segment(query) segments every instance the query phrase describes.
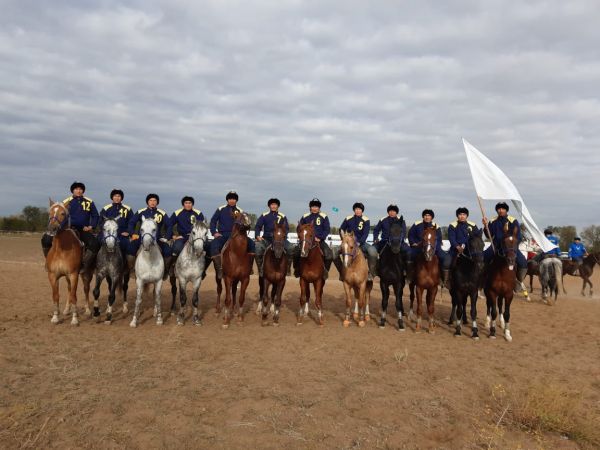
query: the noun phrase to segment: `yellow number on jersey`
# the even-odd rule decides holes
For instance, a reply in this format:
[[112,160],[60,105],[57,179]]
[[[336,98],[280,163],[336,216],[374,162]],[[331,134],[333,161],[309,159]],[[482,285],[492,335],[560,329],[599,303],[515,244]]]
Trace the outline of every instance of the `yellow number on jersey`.
[[365,223],[361,221],[360,223],[359,221],[358,228],[360,230],[364,229],[363,228],[363,223]]
[[83,211],[90,211],[91,203],[92,202],[86,201],[82,201],[81,203]]
[[163,217],[162,214],[157,214],[154,216],[154,220],[155,220],[157,224],[160,223],[161,223]]
[[321,225],[321,219],[319,216],[316,220],[316,225],[319,226]]
[[122,218],[126,218],[128,214],[128,210],[124,208],[121,208],[119,211],[120,215]]

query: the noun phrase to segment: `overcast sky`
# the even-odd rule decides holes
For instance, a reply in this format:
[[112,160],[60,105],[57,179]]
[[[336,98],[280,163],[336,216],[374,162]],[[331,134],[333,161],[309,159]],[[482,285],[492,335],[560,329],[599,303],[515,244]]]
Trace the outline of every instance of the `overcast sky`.
[[[260,214],[270,196],[280,197],[283,211],[295,222],[313,197],[320,198],[334,225],[338,225],[356,200],[366,203],[366,214],[375,220],[384,215],[387,204],[396,202],[409,222],[419,218],[422,208],[434,208],[437,221],[447,225],[459,205],[470,207],[474,221],[481,221],[461,139],[465,137],[512,178],[539,226],[600,224],[600,10],[596,1],[421,1],[417,2],[303,1],[50,1],[1,1],[0,28],[0,214],[16,213],[26,204],[47,205],[47,196],[64,199],[73,180],[82,180],[99,208],[109,202],[108,193],[115,186],[126,191],[125,203],[140,209],[148,192],[159,193],[163,210],[173,211],[185,193],[196,197],[196,206],[210,216],[230,188],[239,191],[241,208]],[[492,216],[494,202],[486,203]]]

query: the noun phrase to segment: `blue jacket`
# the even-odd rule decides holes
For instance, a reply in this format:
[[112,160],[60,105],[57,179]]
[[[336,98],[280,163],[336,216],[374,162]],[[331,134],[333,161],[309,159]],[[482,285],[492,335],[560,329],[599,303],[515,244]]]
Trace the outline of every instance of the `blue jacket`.
[[139,210],[134,214],[129,224],[129,231],[130,235],[134,234],[137,226],[142,221],[141,217],[152,218],[156,221],[158,226],[157,235],[157,239],[163,238],[170,239],[172,238],[172,228],[169,217],[164,210],[157,208],[151,208],[147,207]]
[[133,216],[131,209],[129,206],[122,203],[112,203],[104,206],[101,212],[101,221],[100,226],[102,226],[104,222],[103,217],[116,220],[118,225],[118,234],[124,233],[129,231],[129,222]]
[[330,233],[330,223],[328,218],[326,214],[321,212],[315,214],[311,213],[307,213],[300,219],[299,224],[307,224],[313,222],[315,230],[315,235],[321,240],[325,240]]
[[196,220],[202,222],[205,220],[203,213],[199,210],[196,209],[186,210],[183,208],[177,210],[171,215],[170,219],[171,228],[177,227],[177,231],[179,235],[184,237],[188,237],[191,232],[193,225],[191,222],[191,218],[192,216],[196,217]]
[[559,239],[558,237],[553,235],[546,236],[546,238],[553,244],[557,246],[553,249],[549,251],[544,253],[546,255],[555,255],[560,256],[561,252],[560,253],[560,248],[558,247],[559,243]]
[[90,198],[83,196],[78,197],[70,196],[63,201],[63,204],[67,205],[68,204],[71,226],[76,229],[81,230],[83,227],[90,226],[95,229],[98,224],[99,216],[96,206]]
[[286,236],[289,231],[289,225],[286,217],[282,212],[277,212],[267,211],[262,214],[258,219],[255,228],[255,235],[256,237],[260,236],[261,231],[263,231],[263,237],[268,238],[273,238],[274,228],[276,223],[280,225],[282,224],[285,225]]
[[418,221],[413,224],[409,230],[408,237],[409,243],[411,247],[415,244],[420,244],[422,241],[422,237],[425,229],[429,228],[436,227],[436,247],[435,251],[437,255],[442,249],[442,233],[440,228],[436,226],[435,222],[427,223],[422,221]]
[[211,219],[210,224],[210,231],[213,236],[218,232],[222,234],[223,236],[228,237],[230,236],[234,223],[233,213],[236,211],[243,212],[243,210],[236,206],[232,207],[228,205],[222,205],[216,210]]
[[402,216],[397,217],[393,218],[389,216],[387,216],[380,219],[377,225],[375,226],[373,236],[374,241],[377,241],[380,233],[381,233],[381,240],[385,241],[389,240],[390,232],[391,225],[396,222],[400,223],[402,228],[401,238],[403,243],[406,236],[406,225],[404,220]]
[[340,227],[344,232],[354,232],[356,238],[360,245],[366,244],[370,229],[370,220],[367,216],[363,215],[362,216],[350,215],[345,218]]
[[583,243],[576,243],[574,242],[570,244],[570,245],[568,254],[571,259],[578,259],[583,258],[587,251],[584,246]]
[[501,217],[498,216],[488,223],[488,227],[491,234],[491,238],[485,228],[484,230],[485,234],[487,237],[492,239],[495,248],[498,249],[502,248],[503,244],[504,234],[503,227],[508,221],[509,227],[509,233],[512,234],[515,227],[517,228],[517,240],[519,243],[522,239],[520,225],[517,219],[511,216]]
[[469,239],[469,232],[477,236],[481,236],[482,231],[480,230],[474,222],[468,221],[464,222],[454,221],[449,225],[448,230],[448,238],[450,242],[450,251],[453,255],[457,252],[456,247],[462,245],[467,246]]

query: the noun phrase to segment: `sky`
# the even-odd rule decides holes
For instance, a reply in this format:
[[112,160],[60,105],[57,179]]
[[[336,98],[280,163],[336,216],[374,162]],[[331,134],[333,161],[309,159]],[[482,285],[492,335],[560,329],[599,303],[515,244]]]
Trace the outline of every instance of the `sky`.
[[[73,180],[82,181],[99,208],[110,202],[109,191],[116,187],[125,190],[125,204],[142,209],[147,192],[159,193],[160,207],[170,212],[180,207],[181,196],[194,195],[197,207],[210,217],[230,189],[239,192],[241,209],[260,214],[271,196],[281,199],[281,210],[294,222],[305,212],[312,197],[319,198],[333,225],[339,225],[355,201],[362,201],[373,223],[386,214],[387,205],[395,202],[408,222],[419,219],[423,208],[433,208],[438,224],[450,223],[458,206],[467,206],[476,222],[482,220],[461,140],[465,137],[511,178],[539,226],[600,224],[600,88],[600,9],[595,1],[446,1],[392,2],[279,0],[275,1],[51,1],[0,1],[0,216],[19,212],[26,204],[46,206],[49,198],[64,199]],[[486,215],[493,216],[494,201],[485,203]]]

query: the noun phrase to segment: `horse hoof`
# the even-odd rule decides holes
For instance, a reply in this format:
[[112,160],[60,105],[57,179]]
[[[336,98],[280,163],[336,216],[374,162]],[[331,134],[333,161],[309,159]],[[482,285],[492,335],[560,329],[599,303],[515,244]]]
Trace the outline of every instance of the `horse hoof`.
[[74,318],[73,318],[71,322],[71,325],[74,326],[79,326],[79,324],[80,324],[78,319]]
[[386,324],[386,320],[382,318],[381,320],[380,318],[379,327],[380,329],[384,329]]
[[51,323],[56,325],[60,323],[60,320],[58,315],[53,315],[52,320],[51,318]]
[[511,342],[512,342],[513,339],[510,333],[510,332],[506,331],[504,336],[506,340],[506,341]]
[[460,337],[462,336],[461,331],[457,329],[454,333],[454,337]]
[[366,315],[365,316],[365,322],[369,322],[371,319],[370,315],[368,314]]
[[184,321],[178,318],[177,321],[177,325],[180,326],[184,326]]
[[111,325],[112,323],[112,319],[107,319],[109,318],[105,319],[104,324],[107,325]]
[[405,331],[405,327],[404,323],[402,319],[399,319],[398,322],[398,331],[403,332]]
[[349,327],[350,323],[350,321],[346,319],[343,321],[343,325],[345,328]]
[[192,317],[192,321],[194,325],[199,326],[201,325],[201,322],[199,316],[196,315]]
[[362,328],[365,327],[366,323],[363,319],[362,321],[360,321],[358,322],[358,326]]
[[128,312],[128,308],[125,304],[122,309],[122,312],[125,316]]
[[135,328],[137,327],[137,322],[135,319],[130,322],[130,327]]
[[156,324],[158,326],[162,326],[163,324],[163,320],[161,319],[157,319]]
[[421,331],[421,327],[422,326],[418,325],[415,328],[415,333],[420,333]]
[[273,326],[275,327],[279,327],[280,326],[279,322],[273,322]]
[[229,328],[229,324],[222,324],[221,327],[224,331],[225,330]]
[[269,325],[269,321],[266,320],[262,320],[261,325],[261,326],[265,327]]
[[359,314],[357,313],[353,313],[353,319],[356,321],[358,321],[359,317]]

